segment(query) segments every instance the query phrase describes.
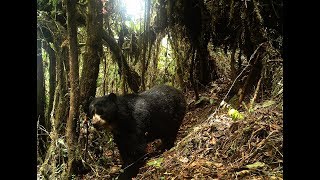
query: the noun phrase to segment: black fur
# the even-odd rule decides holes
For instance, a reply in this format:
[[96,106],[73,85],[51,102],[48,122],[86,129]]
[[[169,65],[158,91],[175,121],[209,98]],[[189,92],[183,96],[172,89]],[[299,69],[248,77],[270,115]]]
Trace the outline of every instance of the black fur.
[[145,150],[147,143],[160,138],[162,142],[162,150],[169,149],[174,145],[178,131],[186,112],[186,102],[182,92],[172,87],[165,85],[160,86],[156,86],[149,90],[138,94],[133,94],[118,96],[112,93],[110,95],[96,98],[91,103],[89,109],[91,115],[98,114],[107,123],[102,125],[97,123],[93,125],[98,129],[109,128],[113,134],[115,142],[117,145],[122,159],[124,163],[122,167],[126,167],[134,162],[136,163],[124,170],[124,173],[120,174],[119,179],[130,179],[137,175],[140,167],[144,164],[143,160],[136,161],[146,154]]

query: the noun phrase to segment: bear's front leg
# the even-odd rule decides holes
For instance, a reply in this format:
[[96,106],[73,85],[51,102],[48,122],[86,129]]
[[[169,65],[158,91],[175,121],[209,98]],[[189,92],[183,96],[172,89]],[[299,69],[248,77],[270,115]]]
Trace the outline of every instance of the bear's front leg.
[[143,166],[144,165],[147,154],[146,153],[146,140],[144,136],[135,135],[131,135],[126,138],[127,139],[121,139],[123,140],[118,142],[120,143],[119,149],[121,157],[124,163],[122,166],[123,173],[120,174],[118,179],[121,180],[130,180],[138,174],[139,170],[139,168]]

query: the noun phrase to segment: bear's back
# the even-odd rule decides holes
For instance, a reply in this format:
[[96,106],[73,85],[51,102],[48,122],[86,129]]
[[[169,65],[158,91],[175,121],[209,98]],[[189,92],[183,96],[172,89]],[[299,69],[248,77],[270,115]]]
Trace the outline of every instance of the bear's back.
[[181,91],[170,86],[164,85],[159,85],[161,86],[156,86],[146,91],[141,93],[137,99],[135,105],[135,117],[139,117],[136,119],[143,119],[146,121],[145,124],[150,124],[147,126],[150,133],[151,139],[156,138],[161,138],[163,135],[176,134],[181,124],[185,114],[186,110],[186,103],[185,98]]

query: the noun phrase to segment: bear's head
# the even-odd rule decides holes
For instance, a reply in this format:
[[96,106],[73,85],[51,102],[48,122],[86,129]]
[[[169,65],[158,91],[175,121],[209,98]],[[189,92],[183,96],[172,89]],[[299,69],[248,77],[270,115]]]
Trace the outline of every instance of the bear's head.
[[89,116],[91,120],[91,122],[96,129],[105,129],[112,130],[115,126],[116,121],[117,117],[118,107],[116,103],[117,97],[114,93],[108,94],[110,95],[95,98],[90,104],[89,107]]

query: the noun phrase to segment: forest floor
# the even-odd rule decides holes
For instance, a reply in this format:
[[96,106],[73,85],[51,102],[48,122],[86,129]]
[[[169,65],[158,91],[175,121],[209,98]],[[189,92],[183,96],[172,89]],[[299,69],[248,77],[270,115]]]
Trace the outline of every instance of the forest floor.
[[[200,93],[201,100],[196,102],[193,99],[193,92],[187,92],[188,111],[179,131],[175,146],[171,149],[161,154],[156,152],[159,141],[156,141],[148,146],[148,152],[158,154],[147,160],[146,166],[140,168],[139,173],[135,179],[223,179],[283,179],[283,114],[282,110],[275,101],[266,101],[255,104],[251,111],[240,111],[244,118],[241,120],[234,120],[228,114],[228,109],[222,108],[215,112],[216,109],[222,98],[220,95],[226,90],[225,88],[217,89],[212,89]],[[99,170],[97,167],[94,172],[84,175],[82,179],[112,179],[116,177],[119,173],[121,163],[118,153],[116,149],[104,151],[105,156],[113,157],[112,163],[109,163],[109,169]],[[215,87],[223,87],[222,83],[218,86],[216,83]]]

